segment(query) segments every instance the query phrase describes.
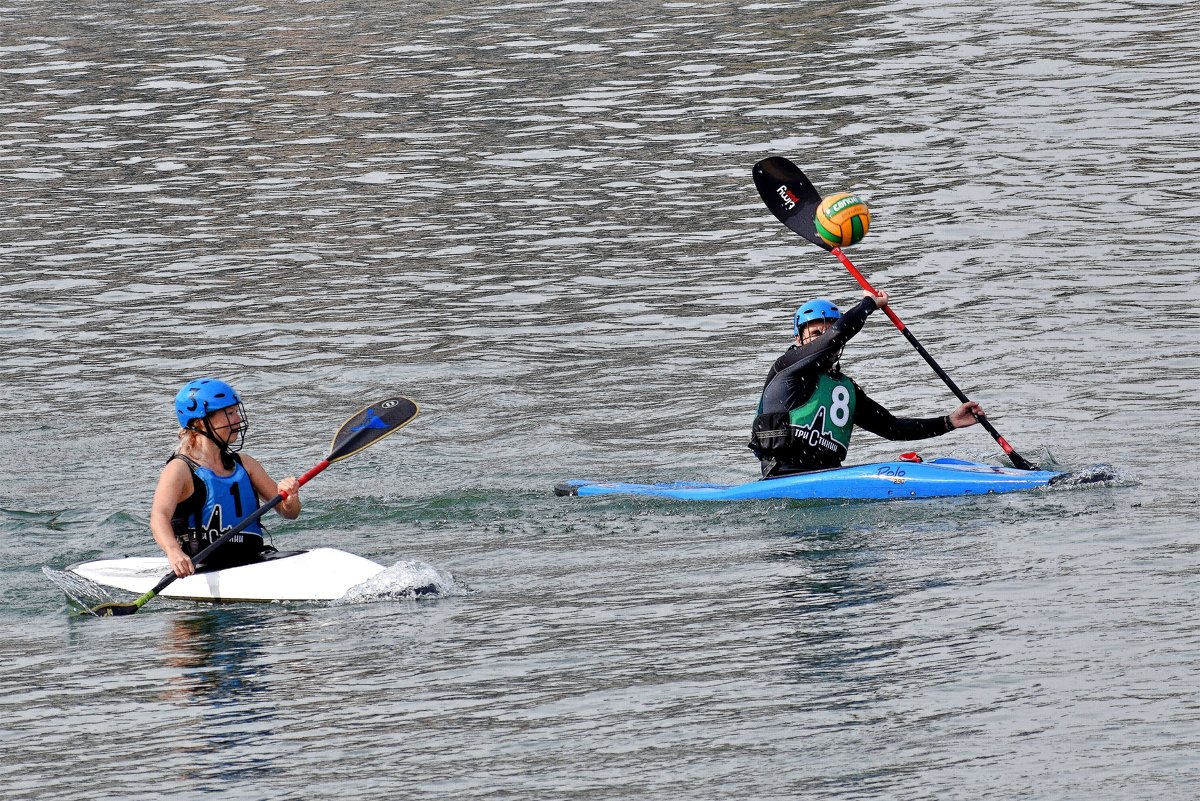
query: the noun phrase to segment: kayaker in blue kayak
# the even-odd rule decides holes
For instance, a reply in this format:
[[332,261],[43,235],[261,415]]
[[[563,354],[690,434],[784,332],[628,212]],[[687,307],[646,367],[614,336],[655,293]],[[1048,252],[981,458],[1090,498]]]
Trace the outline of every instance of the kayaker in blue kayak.
[[[152,503],[150,526],[155,540],[162,549],[177,577],[185,577],[197,572],[191,558],[256,510],[261,500],[285,493],[287,497],[275,510],[286,519],[296,519],[301,510],[297,479],[291,476],[276,483],[253,456],[239,454],[249,423],[240,399],[230,384],[211,378],[202,378],[187,383],[175,397],[175,412],[181,428],[179,435],[180,443],[161,472]],[[200,566],[206,570],[230,567],[262,560],[264,551],[274,550],[264,545],[262,526],[257,521],[222,545]]]
[[840,356],[847,341],[860,331],[870,313],[888,304],[888,293],[882,292],[877,296],[867,292],[861,301],[843,315],[830,300],[817,299],[801,305],[794,315],[794,343],[774,364],[768,374],[753,427],[749,446],[760,460],[764,479],[817,470],[840,467],[847,454],[854,425],[890,440],[914,440],[938,436],[955,429],[973,425],[984,412],[977,402],[964,403],[946,416],[922,419],[897,417],[868,396],[853,380],[841,373]]

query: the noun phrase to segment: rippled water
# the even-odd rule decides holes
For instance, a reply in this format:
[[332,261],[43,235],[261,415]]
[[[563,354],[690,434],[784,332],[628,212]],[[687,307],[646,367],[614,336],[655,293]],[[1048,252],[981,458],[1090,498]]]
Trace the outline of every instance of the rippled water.
[[[1189,799],[1197,779],[1197,436],[1200,173],[1194,35],[1200,16],[1193,3],[662,3],[14,2],[0,3],[0,660],[4,798],[377,798],[416,793],[435,798],[984,798]],[[758,472],[743,442],[764,373],[786,342],[794,304],[814,294],[852,303],[857,287],[836,262],[777,224],[756,196],[749,168],[768,154],[792,157],[825,192],[853,188],[872,204],[873,231],[851,254],[926,347],[1024,455],[1072,468],[1110,462],[1130,478],[1120,486],[914,503],[713,505],[556,498],[548,490],[560,478],[745,480]],[[220,374],[245,394],[253,426],[248,447],[278,477],[319,461],[336,426],[363,404],[398,390],[419,401],[423,415],[403,432],[324,473],[305,489],[306,515],[271,529],[286,547],[336,546],[391,566],[419,562],[453,576],[463,592],[432,600],[210,608],[158,599],[135,617],[73,620],[40,568],[153,549],[145,524],[152,483],[171,444],[173,391],[196,374]],[[847,348],[848,371],[898,414],[940,415],[956,401],[881,315]],[[997,459],[996,445],[978,428],[920,445],[925,454]],[[890,457],[898,447],[860,433],[853,461]]]

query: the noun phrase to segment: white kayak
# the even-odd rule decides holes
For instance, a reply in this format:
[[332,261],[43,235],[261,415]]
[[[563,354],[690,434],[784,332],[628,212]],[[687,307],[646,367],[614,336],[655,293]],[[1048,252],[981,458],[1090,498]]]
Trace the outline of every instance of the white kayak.
[[[312,550],[281,555],[263,562],[197,574],[174,581],[159,593],[164,597],[192,600],[217,601],[306,601],[335,600],[343,597],[348,590],[374,577],[385,570],[384,566],[350,553],[331,548],[317,548]],[[170,570],[166,557],[128,557],[80,563],[67,570],[103,586],[123,590],[140,595],[150,591]]]

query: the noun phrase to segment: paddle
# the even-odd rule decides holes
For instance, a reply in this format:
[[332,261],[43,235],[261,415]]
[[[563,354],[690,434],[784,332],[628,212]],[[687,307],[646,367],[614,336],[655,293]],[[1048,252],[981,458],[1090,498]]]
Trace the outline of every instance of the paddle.
[[[301,487],[333,463],[351,456],[400,429],[418,415],[419,409],[415,403],[405,397],[393,396],[380,401],[357,412],[342,425],[333,438],[328,455],[296,480]],[[170,572],[149,591],[130,604],[107,603],[85,610],[80,613],[98,616],[116,616],[133,614],[177,579],[175,572]],[[287,498],[286,494],[280,493],[222,535],[193,558],[194,564],[199,565],[219,547]]]
[[[795,164],[783,157],[771,157],[754,164],[753,178],[760,195],[773,214],[790,229],[815,245],[833,253],[865,291],[879,295],[839,247],[832,247],[821,239],[816,231],[814,219],[821,197],[811,182]],[[884,308],[886,315],[961,402],[966,403],[969,399],[925,349],[889,306]],[[1026,470],[1036,469],[1030,463],[1020,456],[987,419],[976,415],[976,418],[1000,446],[1016,468]]]

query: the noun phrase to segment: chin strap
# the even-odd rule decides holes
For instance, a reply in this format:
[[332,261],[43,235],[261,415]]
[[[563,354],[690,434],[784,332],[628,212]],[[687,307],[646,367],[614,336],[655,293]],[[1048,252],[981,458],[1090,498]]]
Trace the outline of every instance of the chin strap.
[[233,455],[234,451],[230,447],[228,442],[224,442],[218,439],[209,429],[207,420],[200,420],[202,427],[193,429],[207,438],[217,446],[219,451],[222,464],[224,468],[229,469],[233,467],[235,463]]

